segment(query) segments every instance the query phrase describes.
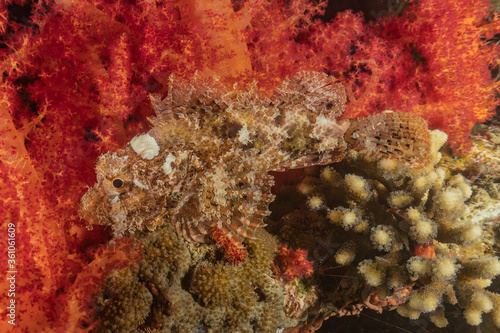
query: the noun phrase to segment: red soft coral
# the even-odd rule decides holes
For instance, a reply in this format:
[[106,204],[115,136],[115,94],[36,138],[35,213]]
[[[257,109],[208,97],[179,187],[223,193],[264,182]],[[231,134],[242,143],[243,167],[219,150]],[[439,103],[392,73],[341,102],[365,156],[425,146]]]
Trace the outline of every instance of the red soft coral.
[[237,265],[240,263],[245,261],[247,257],[247,252],[246,248],[238,245],[233,242],[222,230],[216,228],[212,233],[212,237],[216,243],[220,245],[224,250],[225,255],[232,265]]
[[[262,85],[270,90],[285,77],[291,75],[298,70],[312,70],[323,71],[333,74],[343,82],[348,94],[349,101],[344,117],[352,118],[389,110],[416,113],[428,120],[431,127],[440,129],[448,133],[450,144],[459,151],[469,146],[467,138],[473,125],[489,118],[498,102],[494,95],[500,86],[500,81],[491,80],[490,67],[498,66],[500,46],[486,42],[500,31],[500,20],[497,13],[492,12],[488,0],[468,0],[459,2],[451,0],[412,0],[406,10],[401,15],[381,16],[377,22],[365,23],[361,16],[348,11],[340,13],[330,22],[324,23],[309,16],[321,12],[322,4],[314,6],[301,1],[292,2],[285,10],[279,0],[266,2],[259,7],[250,6],[241,10],[252,12],[253,17],[245,32],[253,68]],[[306,11],[311,14],[303,16]]]
[[[378,36],[403,50],[413,58],[412,65],[408,67],[401,80],[394,82],[394,88],[385,90],[391,95],[386,96],[387,100],[394,101],[390,108],[419,114],[427,120],[432,128],[438,128],[445,131],[449,136],[449,143],[458,150],[463,150],[470,145],[467,138],[474,124],[485,120],[492,116],[498,101],[494,97],[500,86],[500,82],[491,80],[491,67],[499,65],[498,53],[500,48],[487,41],[500,31],[500,21],[497,13],[492,13],[489,1],[466,0],[460,2],[449,0],[427,0],[423,1],[411,1],[412,7],[401,16],[382,21],[377,24]],[[416,96],[407,103],[398,96]]]
[[313,262],[307,260],[307,251],[302,249],[293,250],[293,249],[288,247],[286,244],[282,244],[278,250],[277,258],[279,262],[279,267],[281,267],[282,276],[285,281],[290,281],[299,278],[303,276],[308,277],[312,275],[313,269]]

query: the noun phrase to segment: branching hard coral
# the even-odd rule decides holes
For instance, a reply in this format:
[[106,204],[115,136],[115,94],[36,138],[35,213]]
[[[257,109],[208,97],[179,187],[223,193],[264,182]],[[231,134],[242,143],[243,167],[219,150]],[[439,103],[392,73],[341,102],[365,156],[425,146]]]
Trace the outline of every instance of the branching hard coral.
[[[303,198],[292,207],[283,206],[278,192],[276,202],[271,205],[272,217],[280,222],[269,224],[291,246],[303,248],[314,254],[317,266],[314,271],[315,288],[321,290],[322,308],[329,309],[331,315],[359,314],[365,307],[379,311],[396,308],[401,315],[415,319],[424,314],[441,327],[447,323],[443,309],[444,302],[456,303],[456,298],[469,324],[476,325],[481,322],[482,315],[497,312],[487,287],[500,272],[497,257],[485,256],[475,245],[483,242],[485,236],[482,225],[471,221],[471,209],[467,203],[473,192],[469,182],[461,175],[448,176],[445,169],[435,166],[440,158],[439,147],[444,144],[445,134],[433,130],[430,134],[430,164],[425,168],[416,170],[389,159],[373,158],[351,151],[343,161],[324,167],[306,170],[306,175],[296,187]],[[312,210],[310,198],[322,197],[322,206]],[[304,219],[304,210],[314,212],[309,221]],[[357,229],[361,221],[365,221],[367,227]],[[299,227],[301,221],[310,227]],[[471,300],[468,295],[476,295]],[[292,234],[297,231],[300,237]]]

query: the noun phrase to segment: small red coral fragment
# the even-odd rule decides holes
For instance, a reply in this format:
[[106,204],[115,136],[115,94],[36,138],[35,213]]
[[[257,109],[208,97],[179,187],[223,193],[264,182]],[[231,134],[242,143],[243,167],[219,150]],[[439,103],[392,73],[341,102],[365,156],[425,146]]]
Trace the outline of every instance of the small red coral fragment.
[[282,268],[282,276],[285,281],[290,281],[303,276],[308,277],[312,275],[313,269],[313,262],[307,260],[307,251],[302,249],[298,249],[294,251],[293,249],[288,247],[286,244],[282,244],[278,250],[277,257]]
[[415,245],[415,249],[414,251],[416,256],[425,257],[432,259],[433,258],[436,256],[433,244],[431,243],[429,244],[417,244]]
[[246,248],[232,242],[230,238],[221,230],[216,227],[213,231],[212,236],[213,240],[218,244],[224,249],[225,255],[232,265],[237,265],[240,263],[245,261],[247,257],[247,252]]

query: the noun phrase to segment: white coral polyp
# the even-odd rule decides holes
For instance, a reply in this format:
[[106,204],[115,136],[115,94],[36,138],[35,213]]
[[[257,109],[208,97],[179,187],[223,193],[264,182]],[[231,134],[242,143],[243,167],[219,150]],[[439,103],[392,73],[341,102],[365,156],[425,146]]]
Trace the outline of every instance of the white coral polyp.
[[441,209],[450,212],[458,209],[463,203],[464,199],[462,191],[456,188],[448,188],[441,192],[438,198],[439,204]]

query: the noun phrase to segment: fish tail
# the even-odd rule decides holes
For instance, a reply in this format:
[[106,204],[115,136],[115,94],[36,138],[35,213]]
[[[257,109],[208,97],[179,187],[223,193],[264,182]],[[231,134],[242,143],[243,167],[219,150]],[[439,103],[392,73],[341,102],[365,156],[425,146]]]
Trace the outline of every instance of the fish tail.
[[349,127],[345,134],[345,139],[349,148],[373,157],[382,158],[394,159],[411,167],[416,168],[422,168],[429,164],[430,160],[430,149],[431,145],[430,136],[427,123],[424,119],[417,115],[409,113],[398,113],[389,111],[378,114],[352,119]]

